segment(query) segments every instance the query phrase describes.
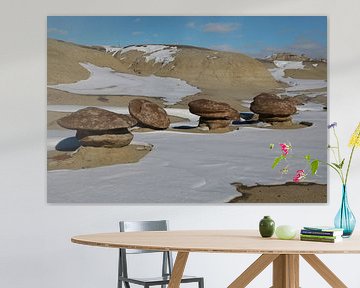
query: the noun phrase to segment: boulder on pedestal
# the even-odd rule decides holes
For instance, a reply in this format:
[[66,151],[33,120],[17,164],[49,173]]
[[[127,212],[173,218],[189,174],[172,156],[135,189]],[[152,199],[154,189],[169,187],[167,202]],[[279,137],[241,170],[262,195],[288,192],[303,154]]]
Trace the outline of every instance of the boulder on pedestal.
[[76,137],[82,146],[104,147],[109,148],[116,148],[129,145],[133,138],[133,135],[126,129],[133,126],[137,123],[136,120],[128,116],[108,111],[107,110],[94,107],[86,107],[56,121],[62,127],[73,130],[77,130]]
[[189,111],[194,114],[200,116],[199,122],[199,126],[206,126],[210,129],[228,128],[232,121],[232,120],[236,120],[240,119],[240,115],[238,111],[231,107],[229,104],[206,99],[198,99],[188,103]]
[[141,99],[135,99],[130,101],[128,107],[130,115],[136,119],[140,125],[144,127],[148,127],[154,129],[164,129],[168,128],[170,124],[170,120],[166,112],[163,108],[156,104],[147,100]]
[[273,94],[266,93],[262,93],[254,97],[253,101],[250,106],[250,110],[255,113],[259,115],[259,120],[265,122],[269,123],[278,122],[291,122],[292,120],[291,116],[297,111],[295,104],[291,101],[286,100],[279,97]]
[[236,120],[240,118],[239,113],[228,104],[227,103],[212,101],[214,100],[202,99],[198,99],[188,103],[189,109],[190,112],[201,117],[213,119],[223,119]]

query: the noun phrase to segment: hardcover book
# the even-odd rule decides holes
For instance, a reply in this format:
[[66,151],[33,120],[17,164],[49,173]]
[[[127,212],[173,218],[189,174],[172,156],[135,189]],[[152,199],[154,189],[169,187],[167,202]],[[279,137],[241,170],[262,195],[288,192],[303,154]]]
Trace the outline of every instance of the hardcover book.
[[302,235],[311,235],[328,236],[341,236],[343,234],[343,230],[328,231],[314,230],[302,229],[301,232]]

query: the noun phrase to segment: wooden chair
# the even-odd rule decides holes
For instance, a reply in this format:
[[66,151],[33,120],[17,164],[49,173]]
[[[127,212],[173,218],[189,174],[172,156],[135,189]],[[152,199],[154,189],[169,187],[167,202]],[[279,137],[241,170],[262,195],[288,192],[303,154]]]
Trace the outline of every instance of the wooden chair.
[[[131,288],[130,283],[139,285],[148,288],[151,286],[160,286],[164,288],[168,285],[172,271],[173,265],[173,261],[171,252],[167,251],[166,252],[145,250],[125,249],[119,249],[118,282],[118,288],[122,288],[123,282],[125,287],[126,288]],[[162,268],[162,273],[160,277],[145,278],[129,277],[127,265],[127,254],[140,254],[142,253],[163,253]],[[120,221],[120,232],[149,231],[168,231],[168,224],[167,220],[160,220],[158,221]],[[190,283],[194,282],[198,283],[198,288],[204,288],[204,280],[202,277],[186,276],[184,275],[180,283]]]

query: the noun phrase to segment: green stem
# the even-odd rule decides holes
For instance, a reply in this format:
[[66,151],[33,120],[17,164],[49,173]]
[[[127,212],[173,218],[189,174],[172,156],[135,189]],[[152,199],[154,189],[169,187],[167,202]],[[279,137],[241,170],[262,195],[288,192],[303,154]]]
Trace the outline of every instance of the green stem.
[[341,156],[340,151],[339,139],[336,132],[335,127],[333,127],[333,131],[336,139],[337,144],[338,160],[339,164],[338,162],[339,165],[342,160]]
[[356,144],[360,137],[360,131],[356,137],[354,145],[353,145],[349,160],[346,173],[345,182],[345,186],[347,183],[349,172],[350,166],[352,161],[353,155],[356,145]]
[[331,151],[337,164],[341,163],[339,162],[341,161],[337,159],[336,154],[333,148],[330,148]]
[[356,146],[354,145],[351,151],[351,152],[348,165],[347,168],[345,180],[344,184],[346,185],[347,183],[349,172],[350,167],[352,160],[353,154]]
[[333,165],[329,163],[319,160],[320,163],[327,165],[334,169],[338,174],[339,175],[343,185],[345,185],[345,183],[342,173],[340,173],[341,169],[339,172],[339,169]]
[[[342,161],[341,153],[340,152],[340,148],[339,139],[336,132],[335,127],[333,127],[333,131],[336,139],[337,145],[338,159],[337,164],[340,165]],[[340,170],[339,168],[339,171],[341,175],[341,177],[340,175],[343,184],[346,184],[346,182],[344,182],[344,177],[342,169],[342,166]],[[335,158],[336,160],[336,157]]]

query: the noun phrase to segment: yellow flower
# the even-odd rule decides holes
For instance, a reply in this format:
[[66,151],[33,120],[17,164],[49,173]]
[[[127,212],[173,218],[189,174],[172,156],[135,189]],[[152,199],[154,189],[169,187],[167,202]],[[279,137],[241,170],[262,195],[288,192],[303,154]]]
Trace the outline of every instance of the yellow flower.
[[354,147],[354,146],[356,147],[360,147],[360,121],[356,129],[352,135],[349,143],[349,146]]

